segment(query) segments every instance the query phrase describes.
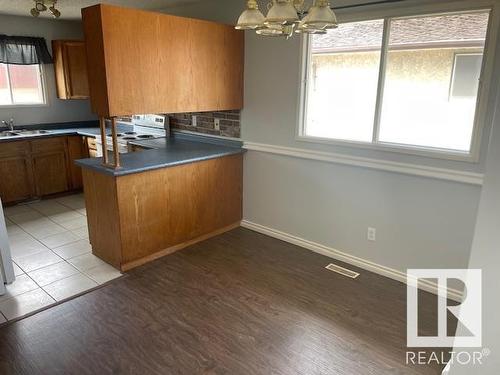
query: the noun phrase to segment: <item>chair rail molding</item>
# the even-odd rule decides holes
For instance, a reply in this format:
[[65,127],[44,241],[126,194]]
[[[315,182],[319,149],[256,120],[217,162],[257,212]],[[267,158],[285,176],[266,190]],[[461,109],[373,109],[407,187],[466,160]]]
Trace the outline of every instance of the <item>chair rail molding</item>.
[[337,164],[348,165],[409,175],[417,176],[481,186],[483,185],[484,174],[451,169],[441,168],[398,162],[362,157],[346,155],[337,153],[326,152],[266,144],[251,142],[244,142],[243,148],[248,150],[298,158],[332,163]]

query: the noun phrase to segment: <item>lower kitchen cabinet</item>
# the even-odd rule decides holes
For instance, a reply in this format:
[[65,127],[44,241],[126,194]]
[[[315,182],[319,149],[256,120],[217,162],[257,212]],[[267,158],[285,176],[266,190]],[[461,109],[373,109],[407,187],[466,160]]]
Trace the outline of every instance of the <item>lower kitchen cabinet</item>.
[[81,159],[89,157],[89,147],[88,149],[86,138],[78,136],[70,136],[67,138],[68,144],[68,149],[69,169],[71,180],[71,188],[74,190],[83,188],[83,180],[81,168],[74,163],[75,160]]
[[85,147],[88,153],[88,157],[89,157],[93,158],[98,157],[97,147],[96,140],[95,138],[87,137],[84,138]]
[[86,157],[84,145],[82,138],[78,136],[69,137],[57,137],[38,139],[27,141],[13,141],[2,144],[0,148],[0,195],[3,203],[12,203],[34,198],[81,189],[82,185],[81,169],[74,164],[74,160]]
[[4,203],[26,200],[33,196],[33,187],[31,175],[31,167],[29,159],[22,157],[12,157],[8,158],[0,158],[0,196]]
[[37,196],[44,196],[64,192],[70,190],[68,182],[68,176],[66,156],[64,152],[58,152],[56,153],[51,153],[36,155],[33,156],[33,170]]

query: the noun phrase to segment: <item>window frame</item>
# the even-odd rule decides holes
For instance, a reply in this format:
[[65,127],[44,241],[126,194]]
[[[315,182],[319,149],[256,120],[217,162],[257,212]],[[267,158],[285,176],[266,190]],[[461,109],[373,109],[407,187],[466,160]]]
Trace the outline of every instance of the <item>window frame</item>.
[[[42,92],[42,96],[43,102],[41,103],[16,103],[8,104],[4,105],[0,104],[0,109],[15,108],[43,107],[49,106],[47,91],[45,68],[44,64],[33,64],[38,66],[39,73],[38,76],[38,81]],[[5,64],[7,67],[7,80],[11,98],[12,102],[13,96],[11,85],[11,80],[9,66],[13,64]]]
[[[372,6],[365,7],[357,11],[341,11],[337,13],[340,23],[358,22],[374,20],[384,20],[384,29],[381,54],[377,99],[373,129],[373,140],[369,142],[318,137],[306,135],[305,131],[307,115],[308,88],[310,68],[311,44],[311,35],[302,35],[300,57],[300,91],[298,97],[296,136],[297,141],[362,149],[375,150],[441,159],[478,163],[480,159],[482,138],[485,128],[491,126],[492,118],[491,114],[492,109],[488,107],[491,91],[492,81],[494,77],[495,49],[500,20],[496,0],[481,0],[474,2],[462,0],[448,3],[434,4],[430,3],[420,4],[411,1],[407,4],[390,8],[383,6],[376,7]],[[378,140],[383,97],[391,20],[446,14],[476,12],[486,12],[490,12],[482,65],[470,151],[466,152],[454,150],[421,146],[382,142]]]

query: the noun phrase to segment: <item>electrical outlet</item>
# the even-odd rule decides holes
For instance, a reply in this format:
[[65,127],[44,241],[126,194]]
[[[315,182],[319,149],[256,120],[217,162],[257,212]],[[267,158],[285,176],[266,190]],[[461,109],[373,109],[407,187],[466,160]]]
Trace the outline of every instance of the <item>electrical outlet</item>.
[[220,131],[220,120],[219,118],[215,118],[214,121],[214,128],[216,131]]
[[198,116],[194,115],[192,117],[192,126],[197,127],[197,117]]
[[376,241],[376,228],[369,227],[368,229],[367,236],[368,240],[371,241]]

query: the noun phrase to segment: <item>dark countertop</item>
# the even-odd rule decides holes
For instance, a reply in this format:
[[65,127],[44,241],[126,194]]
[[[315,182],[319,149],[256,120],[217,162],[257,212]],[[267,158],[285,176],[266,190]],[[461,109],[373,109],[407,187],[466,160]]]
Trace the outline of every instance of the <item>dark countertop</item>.
[[[207,143],[215,145],[223,146],[240,148],[243,146],[243,142],[239,140],[228,138],[224,138],[206,135],[195,134],[195,133],[176,130],[172,130],[172,136],[177,140],[183,140],[197,142]],[[128,143],[139,146],[148,149],[160,149],[168,147],[169,143],[169,139],[163,137],[163,138],[144,140],[135,140]]]
[[[242,148],[242,142],[234,139],[224,139],[202,135],[174,131],[172,137],[133,141],[129,143],[148,149],[144,151],[125,154],[121,154],[121,168],[116,170],[108,168],[102,166],[102,158],[78,159],[75,163],[85,168],[89,168],[107,175],[120,176],[200,161],[246,152]],[[0,143],[24,140],[46,138],[58,136],[78,135],[82,136],[95,137],[100,134],[100,129],[97,121],[36,125],[30,126],[19,126],[17,130],[24,129],[50,130],[46,134],[5,137],[0,137]],[[118,132],[130,131],[133,126],[121,123],[117,127]],[[106,132],[110,134],[110,128]]]
[[141,141],[130,142],[150,150],[125,154],[121,154],[121,167],[115,170],[102,166],[102,158],[97,158],[77,160],[76,164],[84,168],[88,168],[101,173],[114,176],[120,176],[137,173],[184,164],[202,161],[220,157],[243,153],[245,151],[241,147],[241,142],[229,140],[211,139],[207,137],[175,133],[173,137]]
[[[91,137],[95,137],[100,134],[100,130],[98,122],[94,121],[90,121],[86,122],[67,123],[59,124],[48,124],[24,126],[19,126],[14,130],[27,129],[48,130],[49,132],[45,134],[12,136],[8,137],[0,137],[0,143],[43,138],[59,136],[77,135]],[[124,132],[130,130],[131,125],[122,124],[118,124],[117,127],[118,132]],[[107,134],[110,134],[111,130],[107,128]]]

